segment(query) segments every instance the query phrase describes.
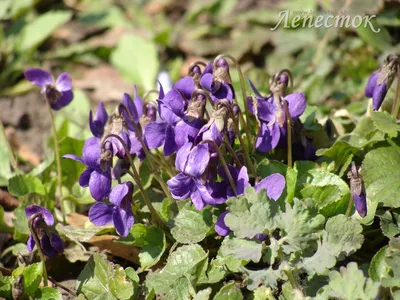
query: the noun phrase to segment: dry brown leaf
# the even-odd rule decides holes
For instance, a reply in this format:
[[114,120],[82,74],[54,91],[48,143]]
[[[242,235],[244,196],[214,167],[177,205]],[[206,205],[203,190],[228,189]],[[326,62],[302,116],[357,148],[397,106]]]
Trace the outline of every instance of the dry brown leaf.
[[81,214],[75,213],[70,213],[67,217],[68,224],[72,226],[77,227],[84,228],[85,225],[89,220],[90,219],[86,216]]
[[132,93],[133,89],[133,85],[128,83],[124,81],[119,72],[114,68],[109,65],[104,64],[95,68],[91,68],[86,70],[82,75],[82,79],[74,79],[74,87],[76,88],[93,90],[91,97],[97,102],[120,101],[122,97],[123,93]]
[[40,164],[40,159],[39,155],[32,150],[27,144],[25,144],[18,139],[15,128],[11,127],[6,127],[5,130],[6,136],[11,146],[15,151],[18,156],[24,160],[29,162],[33,165],[36,166]]
[[19,205],[19,201],[6,191],[0,189],[0,205],[8,209],[14,209],[18,207]]
[[104,235],[100,236],[95,236],[90,239],[89,243],[97,247],[106,252],[119,257],[123,258],[136,264],[139,264],[139,257],[140,249],[136,247],[123,244],[115,242],[119,239],[117,236],[109,235]]

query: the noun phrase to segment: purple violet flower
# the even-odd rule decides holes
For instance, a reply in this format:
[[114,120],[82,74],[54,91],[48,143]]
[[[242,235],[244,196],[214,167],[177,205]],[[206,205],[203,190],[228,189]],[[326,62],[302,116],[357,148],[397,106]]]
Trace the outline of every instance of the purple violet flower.
[[[250,111],[255,112],[260,122],[260,127],[257,139],[256,146],[257,150],[264,152],[268,152],[276,148],[281,139],[286,136],[287,122],[283,106],[278,100],[273,97],[266,98],[261,96],[261,95],[251,82],[250,80],[249,82],[254,92],[258,96],[256,97],[257,103],[257,107],[255,108],[253,102],[248,101]],[[285,96],[284,99],[288,104],[288,110],[293,121],[297,120],[303,113],[306,107],[305,94],[296,92]]]
[[219,147],[223,143],[224,139],[224,135],[227,131],[228,108],[222,105],[220,107],[213,111],[208,123],[203,126],[198,133],[196,139],[196,143],[206,140],[211,140],[215,142]]
[[367,85],[365,89],[365,94],[367,98],[372,98],[372,107],[375,111],[379,109],[394,79],[395,75],[397,71],[398,65],[397,57],[389,55],[384,64],[380,69],[372,74],[369,78]]
[[90,111],[89,116],[89,121],[90,129],[93,135],[94,136],[100,138],[103,136],[105,126],[106,126],[108,119],[108,115],[106,109],[105,111],[104,103],[100,102],[98,106],[96,112],[94,119],[93,116],[92,111]]
[[36,68],[32,68],[25,71],[24,75],[27,80],[36,85],[41,87],[41,92],[50,105],[53,110],[59,110],[64,107],[68,105],[73,99],[72,85],[72,81],[70,75],[65,72],[60,75],[54,84],[51,74],[49,72]]
[[366,194],[365,189],[362,178],[360,172],[361,168],[355,166],[354,162],[352,162],[352,165],[347,175],[350,180],[350,188],[354,201],[355,207],[357,211],[361,217],[365,217],[367,214],[367,209]]
[[[96,201],[100,201],[107,197],[111,188],[111,164],[106,162],[103,166],[100,159],[105,157],[101,150],[100,139],[96,137],[93,137],[86,140],[83,150],[81,158],[73,154],[67,154],[62,157],[64,158],[68,158],[79,162],[87,166],[79,178],[79,183],[81,187],[85,187],[89,186],[89,189],[92,196]],[[112,148],[107,150],[111,152],[106,159],[112,160]]]
[[[53,257],[60,253],[64,252],[64,247],[62,241],[59,236],[55,233],[50,231],[49,227],[54,225],[54,218],[50,211],[43,207],[35,205],[30,205],[25,208],[25,211],[29,222],[32,222],[33,227],[40,241],[40,246],[44,254],[49,257]],[[32,252],[35,245],[35,241],[32,235],[30,235],[27,241],[27,247],[29,252]],[[32,216],[39,213],[41,215],[36,216],[33,220],[29,220]]]
[[[159,112],[161,119],[165,122],[152,122],[145,127],[144,134],[145,140],[150,149],[154,149],[164,145],[164,154],[168,156],[176,152],[187,142],[193,142],[199,131],[203,123],[200,118],[196,118],[192,108],[196,104],[200,102],[201,105],[205,105],[205,99],[201,100],[197,97],[188,101],[185,99],[179,91],[173,89],[169,92],[163,98],[158,100],[159,104]],[[184,111],[186,106],[189,111]]]
[[[266,189],[268,197],[273,200],[277,201],[281,195],[285,187],[285,177],[279,173],[275,173],[268,176],[263,179],[254,186],[254,187],[257,192],[262,189]],[[232,177],[236,184],[237,196],[245,193],[245,189],[250,186],[248,173],[247,172],[247,168],[244,166],[239,170],[231,166],[228,166]],[[226,225],[224,220],[229,211],[226,211],[220,215],[216,223],[215,228],[216,231],[219,235],[224,236],[228,235],[230,231],[229,227]],[[231,187],[226,184],[227,188],[227,194],[228,198],[235,196]],[[220,175],[224,178],[224,181],[227,181],[225,171],[221,168],[219,171]],[[257,238],[264,237],[260,234]]]
[[131,203],[134,188],[132,182],[124,182],[114,187],[110,193],[109,199],[112,204],[107,204],[103,202],[97,202],[89,209],[89,219],[95,226],[102,226],[113,223],[118,234],[123,237],[127,236],[134,223],[134,218],[132,210]]
[[186,143],[177,153],[175,164],[176,168],[182,173],[180,173],[166,182],[172,195],[175,199],[182,200],[186,199],[190,197],[192,202],[197,210],[203,209],[207,204],[212,205],[223,203],[225,200],[222,198],[216,198],[212,196],[212,189],[207,183],[203,176],[210,160],[210,156],[208,146],[207,144],[202,144],[192,147],[193,143]]
[[215,70],[211,61],[203,71],[200,81],[201,86],[203,87],[211,93],[210,96],[213,102],[215,103],[219,100],[223,99],[227,99],[231,104],[235,96],[233,86],[232,87],[229,71],[229,65],[225,59],[219,59],[217,63],[217,67]]
[[175,84],[173,88],[179,91],[186,99],[190,99],[192,98],[192,94],[196,88],[201,75],[201,71],[200,66],[196,65],[192,68],[191,72],[191,76],[186,76],[178,80]]

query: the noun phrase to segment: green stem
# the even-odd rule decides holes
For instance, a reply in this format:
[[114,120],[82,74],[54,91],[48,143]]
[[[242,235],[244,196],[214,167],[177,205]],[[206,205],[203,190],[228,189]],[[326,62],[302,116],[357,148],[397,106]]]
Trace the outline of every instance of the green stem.
[[163,226],[164,223],[158,213],[153,206],[151,202],[148,198],[141,183],[140,177],[137,171],[131,155],[130,156],[129,150],[126,145],[122,138],[118,135],[114,134],[108,134],[104,140],[102,147],[104,147],[105,142],[106,142],[109,137],[113,137],[117,139],[123,146],[124,147],[127,158],[131,166],[133,173],[133,177],[143,197],[145,203],[147,207],[148,207],[153,219],[153,222],[158,225]]
[[60,157],[59,144],[57,135],[57,131],[55,125],[54,119],[54,115],[48,99],[46,99],[46,102],[51,121],[51,127],[53,136],[54,150],[54,154],[56,159],[57,175],[58,191],[60,202],[60,206],[63,218],[63,222],[66,223],[66,214],[64,204],[64,200],[62,194],[62,173]]
[[395,97],[395,107],[393,111],[393,115],[397,121],[398,113],[399,115],[400,101],[400,66],[398,66],[397,77],[397,83]]
[[286,274],[295,294],[296,295],[292,295],[297,299],[305,299],[305,298],[300,285],[299,285],[297,280],[294,275],[292,271],[288,265],[285,265],[283,268],[284,273]]
[[4,126],[1,120],[0,121],[0,130],[3,136],[4,136],[4,140],[9,154],[10,163],[15,172],[20,173],[18,166],[18,162],[16,157],[13,152],[12,148],[7,138]]
[[286,100],[282,98],[283,104],[285,110],[285,114],[287,119],[287,130],[288,156],[288,167],[291,168],[293,167],[292,160],[292,119],[290,115],[290,113],[288,109],[288,105]]
[[34,219],[40,216],[42,219],[43,217],[41,212],[35,214],[30,217],[28,223],[30,231],[37,247],[40,259],[43,264],[43,277],[44,285],[47,286],[48,286],[48,282],[47,271],[45,260],[46,260],[45,256],[41,248],[40,240],[35,229],[34,230],[33,223]]
[[152,90],[148,90],[143,96],[143,101],[144,103],[148,96],[150,96],[152,94],[157,94],[157,95],[159,94],[159,90],[155,89],[150,89]]
[[[226,54],[220,54],[215,58],[213,63],[214,67],[215,68],[219,59],[226,58],[230,59],[233,63],[234,63],[239,75],[241,90],[243,100],[243,104],[245,109],[246,121],[250,123],[250,116],[247,105],[246,100],[246,88],[243,73],[241,69],[240,65],[236,59],[230,55]],[[249,149],[252,145],[251,141],[251,137],[249,129],[246,122],[242,122],[244,123],[242,125],[246,133]]]
[[349,200],[345,215],[349,217],[353,207],[353,196],[351,195]]
[[[133,117],[129,111],[126,106],[121,103],[118,108],[123,108],[127,114],[131,122],[138,140],[141,144],[144,151],[149,161],[150,167],[156,176],[156,180],[160,183],[161,186],[163,186],[163,180],[158,176],[159,172],[159,169],[155,167],[153,163],[158,164],[157,162],[152,155],[144,142],[141,131],[137,124],[135,122],[133,118]],[[168,189],[166,190],[162,189],[168,198],[169,199],[173,202],[173,198]],[[129,151],[126,152],[129,153]]]
[[237,193],[236,185],[232,177],[226,162],[219,147],[218,146],[214,141],[210,140],[203,140],[200,144],[208,143],[212,145],[215,150],[216,150],[218,155],[221,160],[222,164],[223,167],[229,182],[235,194]]
[[[225,100],[221,100],[216,103],[225,106],[228,110],[230,115],[233,121],[233,128],[238,138],[242,148],[245,159],[250,170],[250,172],[253,176],[255,178],[257,177],[256,172],[256,170],[252,162],[248,151],[246,151],[246,147],[245,146],[244,141],[239,130],[237,120],[232,109],[231,105],[229,105]],[[238,112],[240,115],[240,108],[238,108]]]
[[224,138],[224,145],[228,150],[232,156],[235,161],[238,168],[241,168],[242,166],[242,164],[238,157],[236,153],[230,144],[230,143],[225,133]]

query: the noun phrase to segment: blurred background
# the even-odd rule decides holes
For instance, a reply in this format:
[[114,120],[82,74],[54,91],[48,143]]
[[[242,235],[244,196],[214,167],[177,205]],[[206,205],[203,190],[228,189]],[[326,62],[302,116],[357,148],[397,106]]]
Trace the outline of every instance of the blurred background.
[[[370,74],[376,70],[389,53],[400,54],[400,5],[398,1],[355,0],[351,1],[315,0],[297,0],[293,1],[273,0],[152,0],[0,0],[0,119],[4,127],[0,140],[0,186],[5,185],[11,173],[6,151],[5,136],[21,162],[30,168],[39,164],[47,155],[50,121],[38,88],[23,79],[23,71],[30,67],[40,67],[52,72],[55,76],[64,71],[70,72],[73,79],[75,98],[71,104],[55,114],[60,137],[67,136],[82,138],[88,137],[88,114],[90,109],[103,100],[111,110],[116,101],[120,100],[124,92],[133,93],[133,84],[137,85],[141,96],[146,91],[157,87],[156,79],[160,71],[166,71],[173,82],[186,75],[189,64],[197,60],[209,61],[219,54],[226,53],[235,57],[240,63],[245,74],[264,93],[268,92],[268,79],[270,75],[284,68],[290,69],[294,75],[295,90],[306,93],[309,106],[306,115],[314,114],[323,120],[329,118],[334,122],[339,133],[345,133],[352,128],[359,117],[366,112],[368,99],[364,97],[364,88]],[[279,21],[279,13],[284,10],[297,11],[317,11],[338,10],[344,7],[361,15],[368,14],[377,15],[372,24],[382,32],[374,34],[369,27],[351,28],[285,28],[281,25],[277,30],[271,31]],[[234,85],[238,86],[237,71],[232,66],[231,73]],[[306,124],[306,129],[312,130],[313,124]],[[393,87],[388,98],[392,99]]]

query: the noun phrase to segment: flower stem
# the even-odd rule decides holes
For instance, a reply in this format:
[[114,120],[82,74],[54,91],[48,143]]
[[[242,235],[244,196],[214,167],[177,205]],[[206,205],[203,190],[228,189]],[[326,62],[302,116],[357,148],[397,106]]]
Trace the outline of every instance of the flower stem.
[[283,265],[283,270],[287,277],[292,287],[293,291],[293,295],[295,298],[296,299],[305,299],[304,295],[300,286],[292,271],[288,265],[286,263],[284,267]]
[[288,167],[291,168],[293,167],[292,160],[292,119],[289,112],[288,107],[287,101],[282,98],[284,108],[286,117],[287,119],[287,131],[288,155],[287,164],[288,162]]
[[33,220],[34,222],[35,218],[39,217],[43,218],[42,213],[39,212],[31,216],[28,221],[29,228],[33,238],[37,247],[40,259],[43,264],[43,277],[44,285],[47,286],[48,286],[48,282],[46,265],[45,261],[46,259],[44,254],[41,248],[40,240],[35,229],[33,225]]
[[57,131],[55,125],[54,119],[54,115],[48,99],[46,99],[46,102],[51,121],[51,127],[53,136],[54,150],[55,160],[56,158],[57,175],[58,193],[60,201],[60,206],[63,218],[63,222],[66,223],[66,214],[64,204],[64,200],[62,194],[62,173],[60,157],[59,143],[57,135]]
[[[150,167],[160,185],[163,186],[163,182],[162,178],[159,177],[159,170],[154,164],[158,165],[157,161],[156,161],[144,142],[141,130],[134,120],[133,117],[129,111],[126,106],[121,103],[118,109],[123,108],[127,114],[131,122],[138,140],[141,144],[144,151],[149,161]],[[166,195],[171,202],[174,202],[173,198],[168,189],[166,190],[163,189],[164,193],[166,193]],[[126,152],[129,153],[129,151]]]
[[[250,123],[250,116],[247,105],[246,98],[246,88],[243,73],[241,69],[240,65],[236,59],[230,55],[226,54],[220,54],[215,58],[213,64],[215,68],[216,66],[218,61],[223,58],[227,58],[231,60],[234,63],[239,75],[241,89],[243,101],[243,104],[245,109],[246,121]],[[241,124],[246,133],[249,148],[249,150],[252,145],[251,140],[251,135],[248,127],[246,122],[244,122]]]
[[399,112],[400,104],[400,66],[398,66],[397,75],[397,83],[395,97],[395,107],[392,114],[395,118],[397,120]]
[[131,155],[127,146],[123,140],[119,135],[113,134],[108,134],[104,139],[102,147],[104,147],[105,143],[109,137],[113,137],[117,139],[122,145],[124,147],[127,158],[130,164],[133,171],[133,177],[143,197],[145,203],[151,213],[153,220],[154,223],[158,225],[163,225],[163,222],[158,213],[153,206],[151,202],[148,198],[141,183],[140,177],[137,171]]
[[235,194],[237,193],[236,185],[230,173],[229,169],[225,160],[220,149],[216,143],[214,141],[210,140],[203,140],[200,144],[208,143],[211,144],[216,151],[218,155],[221,160],[222,164],[223,167],[229,182]]
[[[245,146],[244,141],[239,130],[237,119],[235,116],[233,111],[231,105],[224,100],[221,100],[217,102],[217,106],[218,104],[222,105],[227,108],[233,121],[233,128],[238,138],[240,143],[243,150],[243,153],[249,169],[254,178],[258,177],[256,176],[256,170],[252,162],[248,151],[246,151],[246,147]],[[240,108],[238,108],[238,112],[240,115]]]
[[4,136],[4,140],[8,151],[10,163],[12,167],[15,172],[20,173],[20,171],[18,167],[18,162],[16,157],[13,152],[12,148],[7,138],[4,126],[1,120],[0,121],[0,133]]
[[230,143],[225,133],[224,138],[224,145],[228,151],[229,151],[236,163],[237,167],[241,168],[242,166],[242,164],[238,157],[236,153],[230,144]]
[[353,196],[351,195],[349,200],[345,215],[349,217],[353,207]]

